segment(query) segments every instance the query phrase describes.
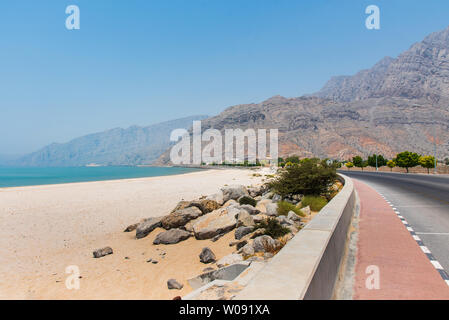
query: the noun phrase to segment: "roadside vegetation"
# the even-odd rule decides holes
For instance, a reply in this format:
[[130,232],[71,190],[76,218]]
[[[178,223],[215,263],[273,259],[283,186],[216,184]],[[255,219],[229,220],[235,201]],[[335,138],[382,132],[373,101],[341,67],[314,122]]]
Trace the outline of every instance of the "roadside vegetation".
[[[382,155],[378,154],[369,155],[367,159],[364,159],[360,156],[355,156],[351,159],[347,161],[343,161],[342,164],[349,170],[354,167],[360,168],[363,171],[367,167],[380,168],[386,165],[392,171],[396,167],[404,168],[408,174],[409,173],[409,169],[415,167],[420,166],[423,168],[427,169],[427,173],[430,173],[430,169],[434,168],[435,164],[435,160],[434,156],[428,155],[420,155],[420,154],[408,151],[403,152],[399,153],[392,159],[388,159]],[[443,162],[444,164],[449,166],[449,158],[446,158]],[[439,163],[438,159],[436,162]]]

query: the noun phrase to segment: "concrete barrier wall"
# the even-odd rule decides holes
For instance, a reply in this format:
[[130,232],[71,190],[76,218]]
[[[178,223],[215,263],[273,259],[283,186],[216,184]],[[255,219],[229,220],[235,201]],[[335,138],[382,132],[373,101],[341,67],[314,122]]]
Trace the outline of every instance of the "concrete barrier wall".
[[348,229],[355,207],[355,193],[352,179],[343,175],[339,176],[344,182],[344,187],[314,218],[307,226],[297,233],[295,237],[287,243],[285,247],[261,270],[237,296],[236,300],[286,300],[309,299],[331,299],[345,248]]

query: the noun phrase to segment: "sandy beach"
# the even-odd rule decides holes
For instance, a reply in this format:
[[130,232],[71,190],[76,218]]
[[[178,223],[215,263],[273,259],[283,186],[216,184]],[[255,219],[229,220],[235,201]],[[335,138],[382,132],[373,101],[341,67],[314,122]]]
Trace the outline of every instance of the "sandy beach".
[[[191,292],[186,280],[199,274],[207,266],[199,261],[198,255],[203,247],[209,246],[219,258],[232,252],[234,248],[227,246],[234,233],[228,234],[215,243],[209,240],[198,241],[191,238],[179,244],[155,246],[151,243],[160,230],[155,230],[145,238],[136,241],[134,232],[124,233],[124,228],[145,218],[167,215],[181,199],[189,200],[215,193],[226,184],[242,184],[247,186],[261,182],[261,177],[255,177],[252,170],[227,169],[202,171],[180,175],[122,180],[10,188],[0,188],[0,299],[170,299]],[[72,265],[79,267],[81,277],[79,290],[67,289],[65,283],[67,276],[65,268]],[[92,251],[105,246],[113,247],[114,254],[98,259],[92,258]],[[166,283],[172,277],[185,284],[182,290],[168,290]],[[145,262],[150,258],[158,260],[157,264]],[[167,253],[163,259],[161,252]]]

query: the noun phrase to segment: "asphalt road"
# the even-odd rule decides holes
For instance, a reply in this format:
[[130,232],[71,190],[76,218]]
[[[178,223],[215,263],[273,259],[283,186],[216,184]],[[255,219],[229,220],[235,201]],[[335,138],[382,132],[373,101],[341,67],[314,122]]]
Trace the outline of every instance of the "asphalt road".
[[366,183],[380,193],[386,197],[407,221],[431,252],[444,268],[447,273],[449,273],[449,176],[433,175],[388,173],[382,172],[363,172],[342,170],[341,173],[350,177]]

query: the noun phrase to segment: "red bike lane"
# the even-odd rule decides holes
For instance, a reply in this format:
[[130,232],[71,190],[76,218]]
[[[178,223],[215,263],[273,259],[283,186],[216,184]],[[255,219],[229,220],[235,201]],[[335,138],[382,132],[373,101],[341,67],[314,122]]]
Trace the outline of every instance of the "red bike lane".
[[358,227],[358,235],[353,296],[354,300],[377,299],[449,299],[449,287],[431,263],[426,255],[414,239],[398,216],[386,201],[371,187],[353,178],[356,190],[360,199],[360,211]]

